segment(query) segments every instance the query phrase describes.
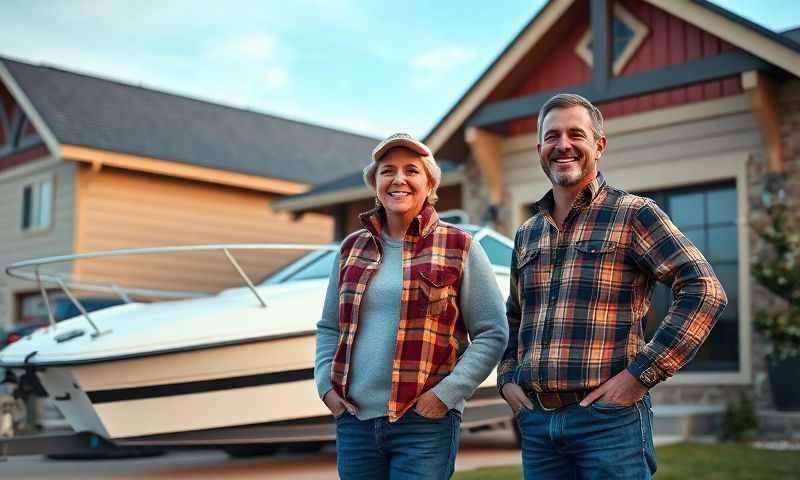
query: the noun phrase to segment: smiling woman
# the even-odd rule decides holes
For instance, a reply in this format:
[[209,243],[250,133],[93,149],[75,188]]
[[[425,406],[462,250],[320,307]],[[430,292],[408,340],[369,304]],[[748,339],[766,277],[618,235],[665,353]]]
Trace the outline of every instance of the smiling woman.
[[456,226],[440,221],[434,208],[441,172],[428,147],[407,134],[394,134],[379,144],[373,152],[373,160],[364,170],[364,182],[376,191],[376,208],[360,215],[364,228],[347,237],[332,268],[321,319],[318,324],[315,375],[319,395],[336,419],[337,461],[341,478],[449,478],[453,471],[464,402],[493,370],[508,339],[503,302],[488,260],[479,242]]
[[390,237],[397,239],[402,237],[413,219],[422,209],[426,202],[431,205],[435,204],[438,198],[436,194],[441,178],[441,170],[435,162],[429,149],[423,144],[412,141],[403,134],[398,134],[390,137],[377,148],[373,158],[377,159],[364,170],[365,181],[375,189],[377,202],[384,207],[387,220],[387,231]]

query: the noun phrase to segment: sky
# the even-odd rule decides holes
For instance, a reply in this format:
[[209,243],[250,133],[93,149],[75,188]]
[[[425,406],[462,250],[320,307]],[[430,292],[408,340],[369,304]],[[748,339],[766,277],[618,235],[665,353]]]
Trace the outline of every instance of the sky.
[[[40,63],[187,96],[381,138],[398,130],[424,137],[540,9],[545,0],[501,0],[494,2],[470,0],[411,0],[399,1],[357,0],[167,0],[1,0],[0,55],[34,63]],[[720,5],[777,32],[800,26],[800,11],[791,0],[715,0]]]

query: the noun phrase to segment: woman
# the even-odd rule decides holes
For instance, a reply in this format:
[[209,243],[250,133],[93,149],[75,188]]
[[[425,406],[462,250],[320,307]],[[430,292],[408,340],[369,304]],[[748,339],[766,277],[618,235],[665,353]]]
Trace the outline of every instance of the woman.
[[446,479],[452,475],[464,402],[495,367],[505,347],[508,333],[503,301],[487,258],[479,244],[453,225],[440,222],[433,206],[442,174],[428,147],[406,134],[395,134],[382,141],[373,152],[373,161],[364,170],[364,181],[376,192],[376,208],[359,216],[365,228],[348,236],[342,243],[338,263],[334,264],[317,333],[315,378],[321,398],[336,418],[338,471],[342,479],[379,479],[383,478]]

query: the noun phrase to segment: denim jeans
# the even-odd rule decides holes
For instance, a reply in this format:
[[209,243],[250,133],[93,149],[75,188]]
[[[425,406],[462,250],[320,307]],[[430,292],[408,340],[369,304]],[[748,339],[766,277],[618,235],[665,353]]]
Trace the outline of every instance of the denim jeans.
[[411,409],[395,423],[389,423],[387,416],[363,421],[346,412],[336,418],[337,469],[342,480],[359,479],[372,480],[389,479],[394,480],[417,479],[446,480],[452,476],[459,441],[460,413],[452,410],[440,419],[429,419],[421,416]]
[[622,407],[597,401],[585,408],[577,404],[551,411],[520,409],[517,417],[522,439],[522,459],[525,479],[633,479],[638,480],[651,478],[656,469],[655,454],[652,437],[652,413],[649,393],[644,398],[631,407]]

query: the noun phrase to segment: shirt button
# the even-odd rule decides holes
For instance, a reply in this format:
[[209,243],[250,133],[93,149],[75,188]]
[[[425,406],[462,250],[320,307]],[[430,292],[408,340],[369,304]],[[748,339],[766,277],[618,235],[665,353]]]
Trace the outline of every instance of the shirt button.
[[555,301],[557,298],[557,296],[556,295],[552,295],[550,298],[551,301]]

